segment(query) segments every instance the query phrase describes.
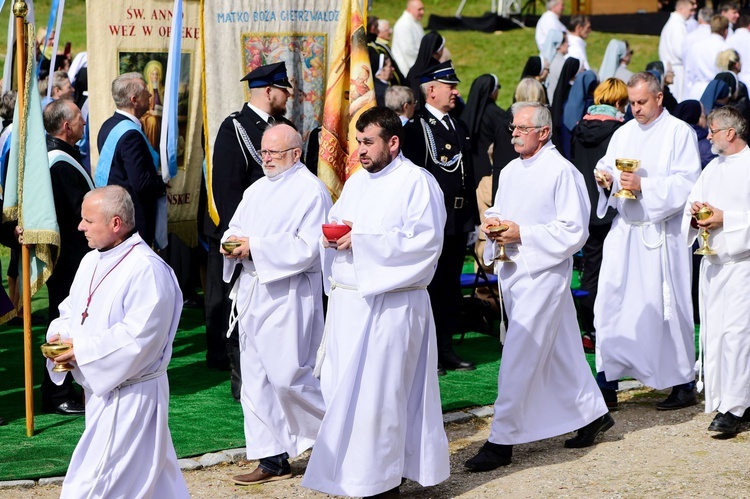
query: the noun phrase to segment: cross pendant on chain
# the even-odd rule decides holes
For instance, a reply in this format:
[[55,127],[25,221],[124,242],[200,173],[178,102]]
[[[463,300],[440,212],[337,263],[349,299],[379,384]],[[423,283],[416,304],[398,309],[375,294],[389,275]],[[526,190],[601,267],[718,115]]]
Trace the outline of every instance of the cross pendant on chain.
[[87,313],[88,308],[86,308],[82,314],[81,313],[82,317],[81,325],[83,325],[85,321],[89,314],[88,315],[88,311]]

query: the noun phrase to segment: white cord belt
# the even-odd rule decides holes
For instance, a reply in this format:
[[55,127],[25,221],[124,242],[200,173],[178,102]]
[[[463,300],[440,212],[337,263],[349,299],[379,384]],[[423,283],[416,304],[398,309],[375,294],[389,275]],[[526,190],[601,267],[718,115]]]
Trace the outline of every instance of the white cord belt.
[[[649,249],[656,249],[660,248],[662,273],[663,315],[664,320],[668,320],[672,317],[671,294],[671,286],[670,288],[671,276],[668,264],[668,255],[666,241],[666,222],[677,215],[674,215],[658,222],[632,222],[624,220],[625,223],[634,227],[640,227],[640,235],[642,244]],[[659,234],[659,239],[654,243],[650,243],[646,240],[643,227],[658,226]]]
[[[313,374],[316,378],[320,378],[322,366],[326,353],[326,347],[328,335],[328,324],[329,320],[326,320],[322,339],[316,355],[315,368],[314,366]],[[330,286],[331,292],[335,289],[340,289],[348,291],[358,291],[357,286],[337,282],[333,277],[329,277]],[[422,285],[416,285],[414,286],[408,286],[384,292],[387,293],[391,293],[421,290],[426,290],[428,286]]]

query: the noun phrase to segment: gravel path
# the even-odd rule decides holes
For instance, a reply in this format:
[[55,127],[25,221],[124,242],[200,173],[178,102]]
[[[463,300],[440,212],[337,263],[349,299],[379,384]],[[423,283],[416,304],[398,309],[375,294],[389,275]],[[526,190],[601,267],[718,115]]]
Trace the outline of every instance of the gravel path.
[[[706,430],[714,415],[702,413],[702,404],[682,410],[662,412],[654,410],[654,404],[668,393],[642,389],[620,394],[621,408],[613,414],[617,424],[604,435],[599,444],[588,449],[572,450],[563,448],[563,442],[569,435],[518,446],[514,449],[513,465],[486,473],[467,473],[462,463],[474,455],[486,439],[489,431],[490,418],[476,419],[466,423],[448,424],[446,428],[450,441],[452,475],[447,481],[435,487],[425,489],[409,481],[401,487],[403,497],[427,498],[570,497],[715,497],[750,498],[750,426],[746,423],[742,433],[731,439],[718,439]],[[294,479],[249,487],[234,486],[229,479],[233,474],[246,473],[255,468],[256,462],[217,466],[184,473],[193,497],[209,499],[243,497],[284,498],[323,498],[328,496],[300,487],[301,477],[308,458],[307,453],[292,462]],[[37,486],[29,489],[0,490],[0,499],[26,497],[59,498],[60,486]]]

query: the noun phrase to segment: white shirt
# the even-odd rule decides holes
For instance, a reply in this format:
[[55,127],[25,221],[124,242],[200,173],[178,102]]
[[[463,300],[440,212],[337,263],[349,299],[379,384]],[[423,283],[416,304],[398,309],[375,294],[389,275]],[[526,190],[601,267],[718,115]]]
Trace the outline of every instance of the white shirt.
[[539,19],[536,26],[535,35],[535,40],[540,54],[547,36],[547,35],[551,29],[556,29],[566,33],[568,32],[567,28],[561,23],[558,16],[554,12],[547,10]]
[[421,41],[424,36],[424,31],[420,22],[415,19],[409,12],[405,11],[393,26],[393,32],[391,48],[392,53],[398,67],[402,74],[406,75],[416,61]]
[[699,100],[708,84],[720,71],[716,63],[717,57],[720,52],[726,49],[726,43],[724,39],[721,35],[714,33],[710,33],[710,35],[696,43],[692,46],[684,62],[685,72],[685,81],[683,89],[683,95],[687,98]]
[[584,39],[569,32],[567,36],[568,38],[569,48],[567,56],[578,59],[585,70],[589,70],[590,68],[587,58],[586,49],[586,43]]
[[742,62],[742,70],[739,76],[740,80],[747,85],[750,85],[750,30],[747,28],[739,28],[726,41],[728,48],[732,48],[737,51]]

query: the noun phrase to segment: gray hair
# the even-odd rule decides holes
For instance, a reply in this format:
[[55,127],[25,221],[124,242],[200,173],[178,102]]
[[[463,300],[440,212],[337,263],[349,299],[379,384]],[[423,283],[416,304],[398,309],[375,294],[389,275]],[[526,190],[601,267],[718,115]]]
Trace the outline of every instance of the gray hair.
[[84,196],[84,200],[94,196],[101,196],[101,202],[99,206],[99,210],[107,223],[116,216],[121,219],[123,228],[127,231],[135,229],[135,211],[132,199],[129,193],[124,187],[117,185],[109,185],[103,187],[94,189],[88,192]]
[[747,135],[747,122],[740,111],[730,106],[724,106],[715,109],[708,114],[707,123],[710,126],[713,122],[723,128],[733,128],[737,136],[744,140]]
[[414,101],[414,97],[413,90],[409,87],[395,85],[397,86],[390,86],[386,89],[385,96],[385,106],[398,114],[403,113],[403,106],[406,104]]
[[710,7],[704,7],[698,11],[698,20],[707,23],[709,23],[712,16],[713,16],[714,12],[712,8]]
[[43,109],[43,116],[44,128],[49,135],[56,136],[62,131],[63,126],[66,121],[71,122],[75,116],[77,109],[72,101],[59,99],[51,102]]
[[140,93],[147,84],[140,72],[131,72],[119,75],[113,82],[111,88],[112,94],[115,104],[118,109],[126,108],[131,106],[130,98]]
[[662,92],[661,83],[652,73],[645,71],[634,74],[627,83],[627,88],[633,88],[642,83],[646,83],[648,87],[649,92],[655,97]]
[[511,107],[511,111],[514,117],[521,111],[529,108],[534,109],[534,113],[532,117],[532,122],[534,126],[543,127],[548,127],[550,130],[550,139],[552,134],[552,117],[549,108],[544,104],[537,102],[516,102]]
[[52,80],[53,88],[62,89],[63,85],[67,80],[68,84],[70,82],[68,73],[64,71],[54,71]]
[[558,4],[563,2],[563,0],[547,0],[546,5],[546,9],[549,10]]
[[0,117],[7,120],[11,120],[13,119],[16,100],[17,95],[16,91],[9,90],[2,95],[2,99],[0,103]]

